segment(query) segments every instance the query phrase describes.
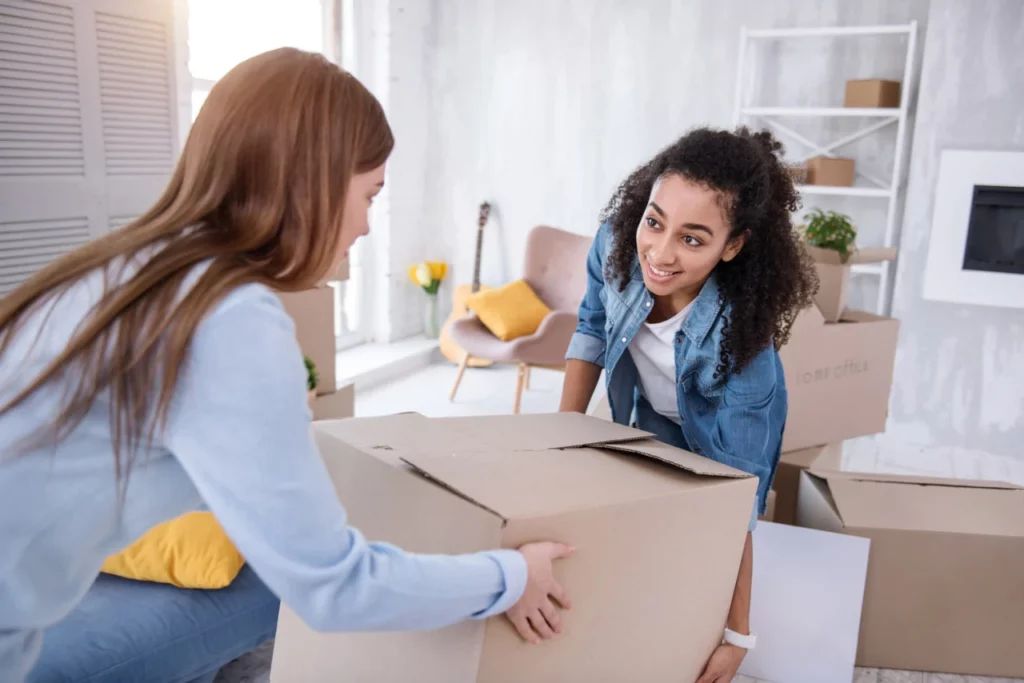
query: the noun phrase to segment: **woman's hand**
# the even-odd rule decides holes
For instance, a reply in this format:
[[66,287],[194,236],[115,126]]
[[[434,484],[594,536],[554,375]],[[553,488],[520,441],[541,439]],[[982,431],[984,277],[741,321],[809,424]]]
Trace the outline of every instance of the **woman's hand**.
[[552,565],[556,560],[566,558],[573,554],[575,549],[559,543],[543,542],[526,544],[518,549],[525,558],[528,569],[528,577],[526,587],[519,601],[505,614],[523,639],[534,644],[539,644],[542,638],[549,639],[560,633],[562,627],[560,609],[569,609],[571,605],[568,595],[554,578]]
[[735,676],[746,654],[747,650],[723,642],[713,653],[707,662],[704,672],[696,683],[731,683]]

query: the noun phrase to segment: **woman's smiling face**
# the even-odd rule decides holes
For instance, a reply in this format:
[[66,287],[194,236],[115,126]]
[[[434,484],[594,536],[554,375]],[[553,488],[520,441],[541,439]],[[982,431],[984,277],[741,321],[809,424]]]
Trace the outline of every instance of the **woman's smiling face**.
[[731,228],[719,193],[676,174],[660,177],[652,187],[650,199],[636,232],[637,253],[643,273],[644,283],[654,296],[669,297],[679,294],[691,294],[694,298],[720,260],[732,260],[743,246],[743,238],[729,239]]

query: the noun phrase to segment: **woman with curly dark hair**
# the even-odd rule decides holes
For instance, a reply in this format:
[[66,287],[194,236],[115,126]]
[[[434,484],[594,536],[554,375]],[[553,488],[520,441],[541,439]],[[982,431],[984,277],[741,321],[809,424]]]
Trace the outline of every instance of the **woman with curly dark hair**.
[[[744,127],[732,132],[702,128],[691,131],[631,174],[621,185],[602,214],[602,224],[587,259],[588,288],[579,311],[579,323],[567,355],[567,373],[561,401],[562,411],[585,412],[604,368],[613,420],[654,433],[658,439],[758,476],[759,486],[749,530],[763,511],[780,454],[787,404],[783,369],[776,349],[786,342],[796,314],[811,304],[817,281],[813,266],[798,242],[789,216],[798,206],[798,195],[781,160],[782,146],[769,132],[752,132]],[[754,642],[749,630],[749,605],[752,571],[752,543],[748,534],[722,645],[714,652],[699,683],[728,683]]]

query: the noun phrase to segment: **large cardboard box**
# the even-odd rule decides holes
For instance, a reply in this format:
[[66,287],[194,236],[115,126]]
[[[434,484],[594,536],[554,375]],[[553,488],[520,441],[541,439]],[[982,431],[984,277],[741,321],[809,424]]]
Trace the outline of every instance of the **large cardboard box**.
[[327,285],[299,292],[281,292],[279,296],[286,310],[295,323],[297,339],[302,350],[313,362],[319,374],[320,382],[317,391],[319,395],[334,393],[336,388],[336,340],[334,326],[334,290]]
[[837,186],[853,186],[855,177],[855,163],[854,159],[820,156],[811,158],[807,162],[807,184],[812,185]]
[[899,326],[898,320],[858,311],[846,311],[838,323],[826,323],[818,307],[812,306],[800,313],[795,321],[789,342],[780,350],[788,395],[788,412],[783,441],[783,451],[793,451],[883,432],[886,424]]
[[897,252],[896,248],[867,248],[857,249],[848,255],[845,262],[837,251],[804,244],[804,247],[814,260],[820,284],[819,290],[815,296],[815,301],[826,322],[838,322],[846,308],[852,266],[858,264],[882,263],[894,260]]
[[852,108],[866,107],[871,108],[896,108],[900,106],[901,88],[901,83],[897,81],[878,79],[860,79],[858,80],[847,80],[845,88],[844,106]]
[[798,490],[802,472],[813,466],[820,469],[839,470],[841,466],[842,445],[838,443],[786,452],[782,454],[774,477],[772,491],[775,495],[774,512],[771,522],[792,525],[796,523],[796,515]]
[[406,683],[569,683],[577,681],[634,681],[675,683],[696,680],[711,652],[721,641],[756,491],[756,477],[650,439],[646,433],[578,413],[444,419],[407,415],[314,423],[314,433],[327,469],[354,525],[371,540],[391,542],[414,552],[459,553],[499,547],[514,548],[532,540],[557,540],[577,547],[575,556],[556,565],[557,577],[574,599],[573,609],[564,613],[564,631],[556,640],[536,647],[523,643],[504,617],[468,622],[427,633],[317,634],[285,606],[281,607],[271,677],[273,683],[318,683],[329,680]]
[[859,666],[1004,677],[1024,677],[1024,650],[1021,646],[1024,618],[1024,489],[1006,483],[831,472],[812,470],[805,472],[799,490],[797,523],[802,526],[869,538],[871,543],[857,656]]

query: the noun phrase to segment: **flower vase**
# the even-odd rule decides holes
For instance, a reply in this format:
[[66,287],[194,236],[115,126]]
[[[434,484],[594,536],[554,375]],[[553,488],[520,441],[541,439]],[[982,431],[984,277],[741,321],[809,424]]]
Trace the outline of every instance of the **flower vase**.
[[424,333],[427,338],[435,339],[439,337],[440,330],[438,316],[438,298],[436,294],[427,294],[427,299],[424,311]]

